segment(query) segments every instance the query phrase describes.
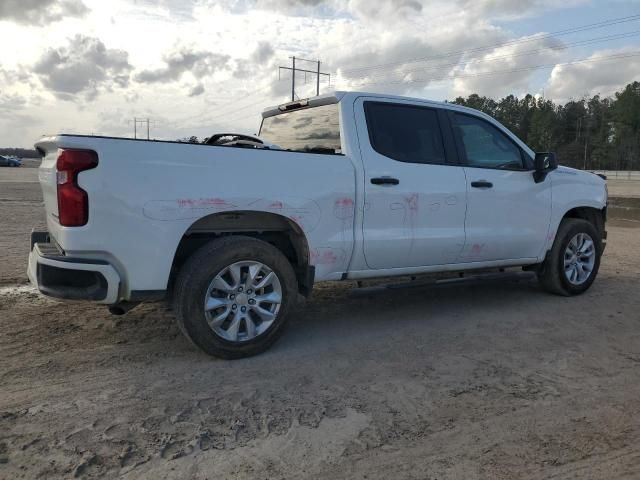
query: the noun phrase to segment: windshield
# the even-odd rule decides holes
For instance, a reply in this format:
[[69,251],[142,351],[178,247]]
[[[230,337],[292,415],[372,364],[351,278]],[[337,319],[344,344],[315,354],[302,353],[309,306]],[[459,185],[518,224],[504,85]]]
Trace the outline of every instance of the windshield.
[[326,105],[288,112],[265,118],[263,120],[259,136],[283,149],[293,151],[315,153],[327,153],[332,154],[341,153],[341,147],[338,104]]

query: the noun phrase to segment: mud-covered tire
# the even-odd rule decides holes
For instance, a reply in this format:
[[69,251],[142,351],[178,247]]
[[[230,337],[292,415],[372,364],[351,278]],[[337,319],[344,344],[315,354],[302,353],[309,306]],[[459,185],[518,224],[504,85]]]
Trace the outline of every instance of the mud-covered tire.
[[[579,295],[588,290],[595,280],[599,269],[603,248],[601,235],[593,224],[585,220],[569,218],[562,221],[559,228],[552,248],[538,272],[538,279],[544,290],[558,295],[567,296]],[[591,273],[584,283],[577,285],[569,281],[565,272],[565,253],[569,244],[575,236],[582,233],[586,234],[593,240],[595,251],[595,261]]]
[[[204,245],[191,255],[181,268],[175,283],[173,299],[173,304],[179,328],[192,343],[210,355],[227,359],[234,359],[255,355],[269,348],[282,334],[288,316],[297,298],[297,282],[292,266],[284,255],[276,248],[268,243],[254,238],[242,236],[231,236],[214,240]],[[209,296],[209,290],[215,278],[228,267],[243,262],[258,262],[269,268],[276,276],[281,293],[281,300],[275,318],[265,331],[252,338],[241,341],[231,341],[223,337],[209,324],[205,310],[205,302]],[[244,323],[244,328],[248,330],[248,325]]]

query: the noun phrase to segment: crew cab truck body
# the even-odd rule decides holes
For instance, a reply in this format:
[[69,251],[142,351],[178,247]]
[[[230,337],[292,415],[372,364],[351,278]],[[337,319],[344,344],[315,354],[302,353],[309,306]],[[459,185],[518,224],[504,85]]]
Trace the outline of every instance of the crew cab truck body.
[[298,292],[308,296],[315,282],[519,266],[536,271],[545,289],[564,295],[583,293],[595,279],[604,247],[607,198],[606,181],[593,174],[557,166],[553,154],[537,154],[493,118],[474,110],[450,104],[377,94],[337,92],[264,110],[259,141],[210,145],[87,136],[61,135],[41,139],[35,146],[44,156],[39,174],[45,202],[48,232],[33,232],[28,272],[32,282],[44,293],[59,298],[94,301],[124,311],[136,302],[171,298],[181,330],[196,344],[209,353],[229,358],[250,355],[265,349],[278,337]]

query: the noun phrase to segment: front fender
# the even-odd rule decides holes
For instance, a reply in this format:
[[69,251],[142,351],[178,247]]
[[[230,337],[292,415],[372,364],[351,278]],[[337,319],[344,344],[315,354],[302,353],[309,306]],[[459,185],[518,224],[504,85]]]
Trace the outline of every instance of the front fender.
[[563,169],[552,173],[549,178],[552,182],[552,210],[549,233],[543,255],[552,247],[558,229],[563,219],[573,210],[587,208],[601,212],[607,205],[607,199],[606,182],[595,175],[586,172],[569,169]]

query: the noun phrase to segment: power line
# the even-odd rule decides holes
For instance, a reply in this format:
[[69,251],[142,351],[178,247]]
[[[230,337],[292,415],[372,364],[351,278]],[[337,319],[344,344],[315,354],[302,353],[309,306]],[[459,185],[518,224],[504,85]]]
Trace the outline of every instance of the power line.
[[[426,72],[434,70],[439,70],[446,67],[465,66],[471,64],[482,62],[489,62],[502,59],[510,59],[544,52],[548,50],[555,51],[566,50],[573,47],[587,45],[637,36],[640,34],[640,30],[584,40],[559,46],[552,46],[510,54],[494,56],[487,58],[473,58],[465,62],[456,62],[444,64],[437,64],[426,67],[409,70],[401,70],[397,69],[393,71],[383,72],[377,72],[359,78],[368,78],[383,77],[392,73],[396,72],[404,75],[417,72]],[[339,76],[338,82],[342,76]],[[343,80],[348,82],[348,79]]]
[[[543,64],[534,66],[511,69],[505,69],[490,71],[478,72],[471,74],[454,74],[446,78],[464,78],[505,74],[536,70],[540,69],[553,68],[557,66],[568,66],[603,61],[619,59],[640,57],[640,51],[631,53],[612,55],[561,63]],[[367,82],[354,85],[358,87],[370,85],[390,85],[410,83],[427,82],[435,78],[432,77],[409,80],[402,80],[386,82]],[[262,109],[257,112],[253,112],[236,118],[232,113],[231,118],[227,118],[227,122],[237,122],[258,114]],[[255,103],[236,110],[236,112],[252,107],[256,107]]]
[[[453,75],[448,78],[459,78],[472,77],[486,75],[494,75],[534,70],[544,68],[552,68],[558,66],[568,66],[577,64],[581,64],[593,62],[627,58],[640,57],[640,51],[632,53],[624,54],[612,55],[569,62],[540,65],[515,69],[480,72],[474,74],[458,75]],[[416,80],[378,83],[366,83],[359,85],[384,85],[419,82],[430,80],[428,79],[414,79]],[[253,113],[236,118],[232,118],[228,121],[239,121],[254,115],[256,113]]]
[[[633,31],[624,33],[592,38],[574,42],[566,45],[558,46],[553,46],[507,55],[496,56],[478,61],[488,62],[500,59],[513,58],[542,52],[546,50],[565,50],[573,47],[586,45],[636,36],[640,33],[640,31]],[[422,69],[417,69],[400,72],[403,74],[433,70],[449,66],[464,66],[478,60],[472,60],[465,62],[458,62],[446,64],[440,64],[430,67],[426,70]],[[235,108],[227,112],[217,113],[214,117],[210,117],[209,120],[222,117],[230,113],[232,114],[251,107],[255,104],[253,102],[240,108]],[[268,86],[245,96],[245,98],[269,89],[271,87]],[[385,75],[389,72],[374,73],[373,76],[379,76]],[[237,105],[237,101],[232,101],[223,105]],[[201,118],[206,115],[200,115],[197,117]],[[640,18],[640,14],[634,17]],[[601,22],[597,24],[600,25],[605,22]],[[575,27],[579,29],[584,27]],[[540,36],[535,39],[540,39]]]
[[[448,52],[442,54],[383,64],[365,66],[344,70],[342,72],[363,72],[369,70],[374,70],[395,65],[405,65],[409,63],[415,63],[488,50],[504,46],[533,42],[557,36],[586,31],[640,20],[640,14],[602,21],[591,24],[570,28],[531,38],[519,39],[463,50]],[[206,119],[210,121],[230,114],[232,118],[235,113],[255,106],[256,101],[252,100],[249,104],[238,107],[248,99],[271,89],[270,84],[261,88],[251,91],[222,104],[210,107],[199,114],[193,115],[172,123],[182,123],[194,120]],[[515,71],[521,71],[529,69],[546,68],[563,65],[568,65],[590,61],[596,61],[601,59],[593,59],[582,61],[532,67],[507,71],[483,72],[478,74],[458,75],[449,76],[449,78],[457,78],[487,74],[509,73]],[[546,48],[560,50],[575,46],[602,41],[607,41],[628,36],[633,36],[637,32],[630,32],[626,34],[619,34],[597,39],[589,39],[571,44],[567,46],[551,47]],[[393,82],[363,83],[358,85],[381,85],[418,82],[425,81],[424,79],[402,80]],[[529,51],[516,54],[489,58],[480,61],[487,62],[503,58],[514,57],[532,53],[536,51]],[[411,71],[405,71],[404,74],[419,71],[429,71],[422,69],[418,69]],[[371,73],[372,76],[381,76],[387,72]],[[448,65],[430,66],[430,69],[442,68]],[[451,64],[451,66],[464,65],[472,62],[468,62]],[[207,117],[214,108],[216,114],[212,117]],[[232,120],[236,121],[248,117],[248,115]],[[226,111],[224,109],[231,106],[234,108]]]
[[[438,55],[388,64],[371,65],[342,71],[345,72],[360,71],[378,69],[390,65],[404,65],[407,63],[414,63],[469,53],[479,52],[504,46],[527,43],[538,41],[556,36],[564,35],[586,31],[630,22],[640,20],[640,14],[616,18],[594,23],[557,31],[537,37],[524,39],[518,39],[486,46],[452,52],[448,52]],[[607,41],[615,39],[612,35],[611,38],[604,37],[600,39],[590,39],[583,41],[585,43],[574,42],[573,46],[584,45],[598,41]],[[229,111],[222,112],[211,118],[214,119],[222,117],[230,113],[235,113],[239,108],[233,108]],[[262,92],[270,88],[270,85],[246,95],[245,95],[241,102],[246,98]],[[222,108],[233,105],[237,107],[237,100],[233,100],[217,107]],[[250,108],[252,104],[241,107],[241,111]],[[206,114],[204,111],[203,114],[192,118],[203,118]],[[560,46],[555,49],[561,50],[565,48]],[[624,38],[625,34],[620,34],[619,38]],[[524,55],[524,53],[519,53],[514,56]],[[460,64],[458,63],[450,65],[453,66]],[[383,75],[383,73],[379,73],[376,75]],[[435,68],[442,68],[442,65]],[[632,36],[633,32],[627,36]]]
[[403,61],[398,61],[381,64],[366,65],[345,70],[342,72],[356,72],[376,69],[399,65],[404,65],[408,63],[414,63],[449,57],[490,50],[497,48],[516,44],[527,43],[564,35],[606,27],[640,20],[640,14],[638,14],[585,25],[557,31],[539,36],[521,39],[517,39],[504,42],[467,49],[446,52],[441,54],[427,56],[408,59]]
[[[471,74],[456,74],[450,75],[446,78],[467,78],[472,77],[496,75],[529,71],[540,69],[553,68],[559,66],[568,66],[593,62],[618,59],[640,57],[640,51],[632,53],[613,55],[579,60],[570,62],[560,63],[545,64],[528,67],[524,67],[513,69],[488,71],[484,72],[478,72]],[[419,83],[426,82],[436,79],[433,77],[408,80],[401,80],[386,82],[366,82],[354,85],[358,87],[369,85],[394,85],[408,83]]]
[[[237,107],[230,110],[220,112],[219,109],[224,109],[224,107],[232,106],[236,107],[240,101],[241,105],[247,99],[270,89],[271,85],[266,86],[255,90],[243,95],[242,98],[236,97],[232,100],[220,105],[209,106],[205,110],[198,114],[183,118],[171,123],[170,125],[180,124],[194,120],[199,120],[205,118],[209,120],[219,118],[231,113],[233,113],[239,110]],[[249,108],[256,102],[252,102],[252,103],[239,109]],[[208,117],[212,112],[213,109],[216,114],[212,117]]]

